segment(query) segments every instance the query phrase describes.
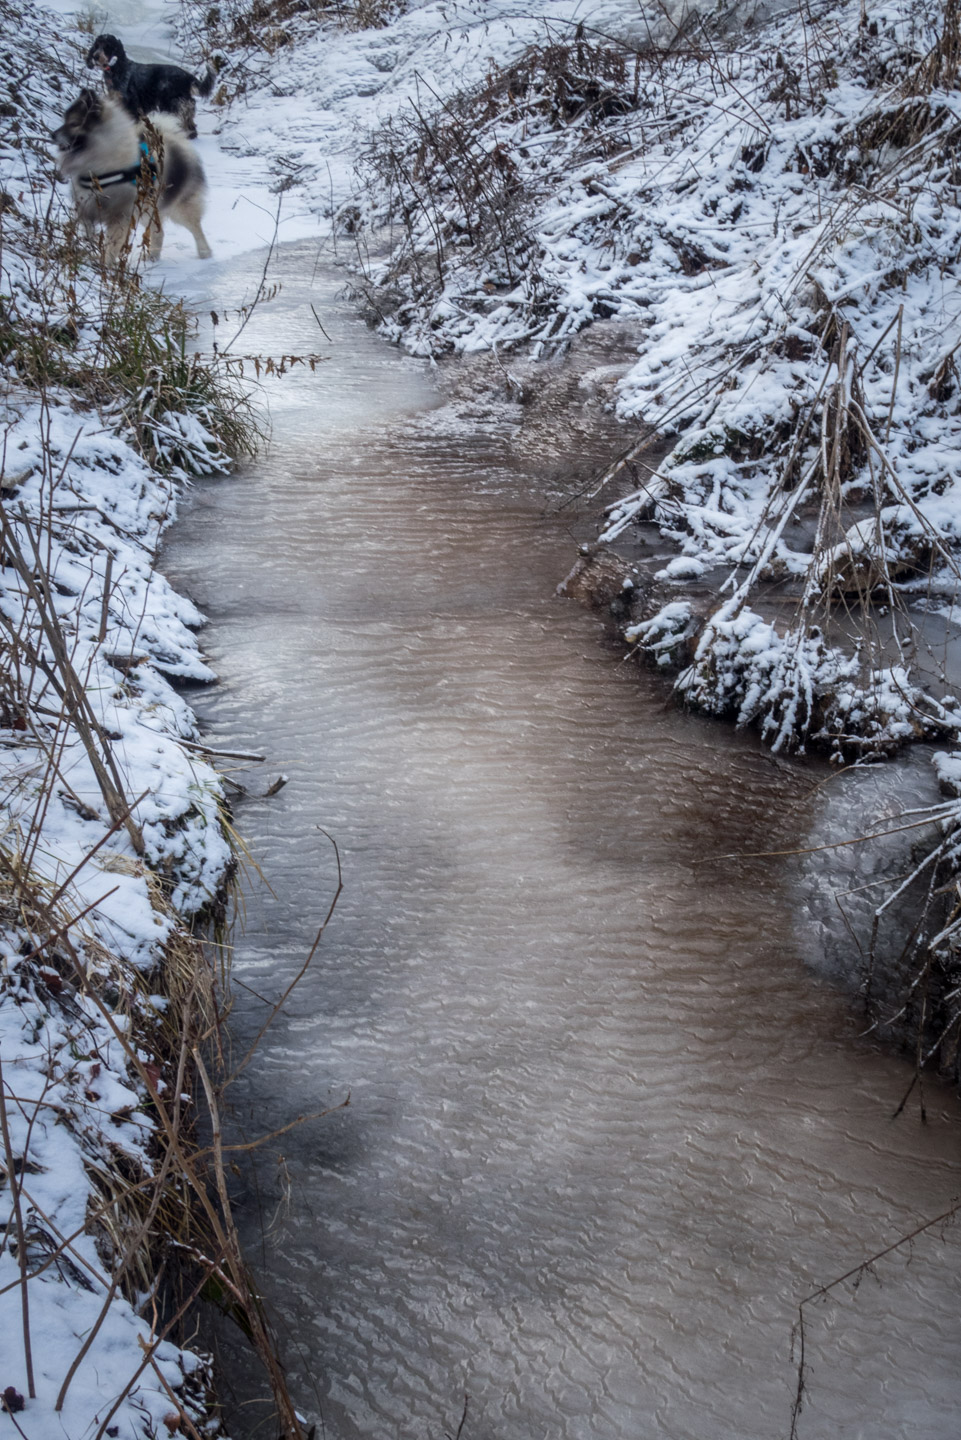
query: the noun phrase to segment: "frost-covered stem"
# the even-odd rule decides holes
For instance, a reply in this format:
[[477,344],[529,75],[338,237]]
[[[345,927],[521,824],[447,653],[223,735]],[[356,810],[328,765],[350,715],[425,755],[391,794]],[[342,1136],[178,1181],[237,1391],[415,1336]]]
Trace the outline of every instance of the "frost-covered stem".
[[[842,440],[847,421],[850,392],[847,379],[847,345],[849,333],[848,321],[842,325],[837,361],[838,377],[835,388],[834,419],[834,431],[831,441],[830,458],[824,446],[825,466],[825,482],[829,500],[834,499],[840,483],[840,468]],[[825,443],[827,424],[831,413],[830,407],[825,412]]]
[[[929,968],[933,957],[929,955],[921,969],[915,973],[914,977],[904,994],[903,1002],[897,1011],[886,1017],[886,1023],[892,1027],[907,1014],[912,998],[921,986],[925,985],[925,994]],[[917,945],[932,896],[935,876],[929,882],[929,891],[928,896],[897,959],[897,965],[903,965],[911,949]],[[901,1104],[895,1112],[895,1117],[899,1114],[910,1092],[910,1088]],[[911,1087],[918,1081],[920,1075],[916,1072]]]
[[[877,941],[881,920],[884,914],[932,864],[935,868],[932,877],[932,883],[938,866],[950,844],[949,836],[944,841],[926,856],[924,860],[904,878],[900,885],[875,909],[872,919],[872,927],[868,955],[868,968],[864,983],[864,1007],[869,1007],[871,1002],[877,947]],[[907,949],[915,935],[915,930],[907,943]]]
[[934,545],[955,576],[961,581],[961,571],[956,558],[945,546],[940,534],[920,509],[908,491],[901,482],[890,461],[871,430],[869,422],[860,406],[852,401],[852,410],[859,424],[866,442],[879,458],[885,473],[889,475],[894,489],[908,506],[924,530],[931,538]]
[[733,598],[743,605],[761,572],[773,553],[797,507],[806,496],[817,467],[816,460],[789,496],[780,516],[775,524],[769,528],[768,534],[748,575],[739,587]]
[[6,1102],[6,1088],[0,1063],[0,1127],[2,1134],[7,1174],[16,1226],[18,1251],[17,1256],[20,1273],[21,1303],[24,1351],[29,1398],[36,1399],[36,1394],[32,1358],[28,1294],[27,1255],[21,1203],[21,1188],[10,1136]]
[[897,335],[895,357],[895,371],[893,379],[885,433],[885,444],[889,441],[899,377],[902,351],[902,336],[904,307],[903,302],[899,307],[897,318]]
[[[887,556],[886,540],[881,516],[884,500],[883,487],[878,478],[875,467],[875,456],[868,445],[867,461],[875,504],[873,518],[878,565],[881,571],[891,619],[892,634],[900,662],[907,667],[909,662],[898,624],[898,617],[901,605],[894,588]],[[868,614],[871,597],[869,586],[860,598],[863,608]],[[857,417],[852,410],[856,421]]]
[[108,548],[106,555],[105,570],[102,595],[101,618],[97,639],[99,644],[103,644],[106,638],[109,614],[109,603],[112,587],[113,553]]

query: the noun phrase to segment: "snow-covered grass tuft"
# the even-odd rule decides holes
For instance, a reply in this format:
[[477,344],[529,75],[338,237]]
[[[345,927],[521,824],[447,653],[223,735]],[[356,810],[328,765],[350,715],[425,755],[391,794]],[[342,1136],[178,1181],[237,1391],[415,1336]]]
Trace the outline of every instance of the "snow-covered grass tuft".
[[108,265],[79,240],[73,220],[54,210],[41,221],[18,210],[3,217],[4,248],[0,260],[0,365],[8,386],[21,385],[34,392],[53,393],[97,408],[107,425],[130,438],[149,463],[184,477],[226,470],[235,458],[253,454],[261,437],[246,391],[223,366],[201,360],[187,345],[195,323],[182,305],[143,283],[130,255],[119,267]]

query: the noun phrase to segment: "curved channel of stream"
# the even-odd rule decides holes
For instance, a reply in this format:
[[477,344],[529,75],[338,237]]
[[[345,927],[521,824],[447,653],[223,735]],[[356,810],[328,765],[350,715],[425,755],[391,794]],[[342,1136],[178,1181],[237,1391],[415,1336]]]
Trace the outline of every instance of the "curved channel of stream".
[[[819,820],[824,771],[776,762],[749,737],[674,710],[664,681],[621,663],[600,641],[598,620],[555,594],[579,539],[560,490],[514,464],[502,411],[451,418],[422,364],[386,347],[337,293],[342,280],[301,245],[280,255],[281,294],[256,312],[240,348],[270,353],[329,350],[327,363],[273,384],[271,449],[236,477],[199,485],[170,541],[164,568],[210,617],[202,640],[222,683],[192,697],[218,746],[267,752],[269,766],[234,776],[256,793],[284,770],[286,789],[239,805],[236,821],[271,889],[251,876],[235,956],[234,1042],[240,1054],[277,994],[299,969],[336,888],[335,838],[345,889],[310,969],[236,1090],[237,1122],[251,1136],[350,1097],[350,1105],[269,1145],[248,1177],[242,1212],[255,1259],[263,1219],[265,1274],[301,1407],[333,1440],[422,1440],[456,1432],[469,1394],[462,1440],[768,1440],[787,1435],[796,1381],[790,1339],[798,1300],[946,1207],[961,1188],[959,1105],[944,1091],[929,1095],[929,1123],[890,1117],[910,1078],[906,1065],[856,1039],[844,1000],[808,968],[800,903],[785,860],[719,857],[800,846]],[[958,1235],[951,1227],[880,1263],[858,1288],[807,1308],[808,1389],[800,1440],[949,1440],[959,1434]],[[222,307],[256,282],[262,256],[214,270],[209,304]]]

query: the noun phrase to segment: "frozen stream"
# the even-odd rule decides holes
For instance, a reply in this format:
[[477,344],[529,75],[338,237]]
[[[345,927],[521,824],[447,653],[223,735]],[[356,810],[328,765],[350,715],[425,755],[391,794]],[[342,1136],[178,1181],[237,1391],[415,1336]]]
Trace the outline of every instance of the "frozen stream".
[[[385,346],[336,295],[342,280],[301,245],[281,256],[282,293],[253,317],[242,350],[327,349],[307,304],[313,301],[332,340],[329,363],[272,387],[274,440],[266,457],[235,478],[198,485],[171,540],[164,568],[211,617],[203,639],[222,684],[193,698],[220,746],[266,750],[270,766],[238,777],[257,791],[283,769],[291,781],[276,798],[243,803],[236,819],[273,891],[251,880],[234,973],[251,990],[273,998],[300,965],[335,887],[330,831],[342,855],[345,891],[311,969],[237,1091],[237,1120],[251,1136],[350,1096],[350,1107],[269,1145],[245,1191],[244,1219],[255,1256],[260,1213],[268,1224],[267,1276],[301,1406],[335,1440],[433,1440],[457,1430],[466,1391],[471,1404],[461,1440],[770,1440],[787,1435],[795,1380],[789,1344],[797,1300],[946,1206],[961,1189],[959,1106],[935,1090],[926,1129],[911,1112],[889,1120],[909,1078],[906,1066],[857,1042],[838,996],[804,967],[796,898],[781,860],[716,861],[731,852],[800,846],[816,821],[818,770],[776,764],[749,738],[674,711],[661,681],[622,665],[598,642],[598,621],[552,593],[573,557],[570,512],[544,519],[557,496],[509,463],[505,428],[478,415],[460,429],[443,418],[424,368]],[[955,1440],[961,1403],[958,1332],[959,1233],[930,1236],[809,1316],[810,1389],[801,1440]],[[208,303],[220,309],[256,284],[260,255],[212,271]],[[233,1027],[238,1054],[262,1021],[264,1005],[239,989]]]

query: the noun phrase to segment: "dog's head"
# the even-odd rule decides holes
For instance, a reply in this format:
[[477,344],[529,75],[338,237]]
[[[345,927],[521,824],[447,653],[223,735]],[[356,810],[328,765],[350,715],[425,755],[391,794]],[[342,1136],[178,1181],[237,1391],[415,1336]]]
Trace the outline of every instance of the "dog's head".
[[67,110],[62,125],[51,134],[63,158],[81,153],[87,146],[91,133],[103,120],[104,102],[94,91],[85,88]]
[[86,61],[86,66],[100,68],[108,75],[111,70],[123,62],[126,58],[124,47],[118,38],[109,34],[101,34],[93,42],[87,54]]

